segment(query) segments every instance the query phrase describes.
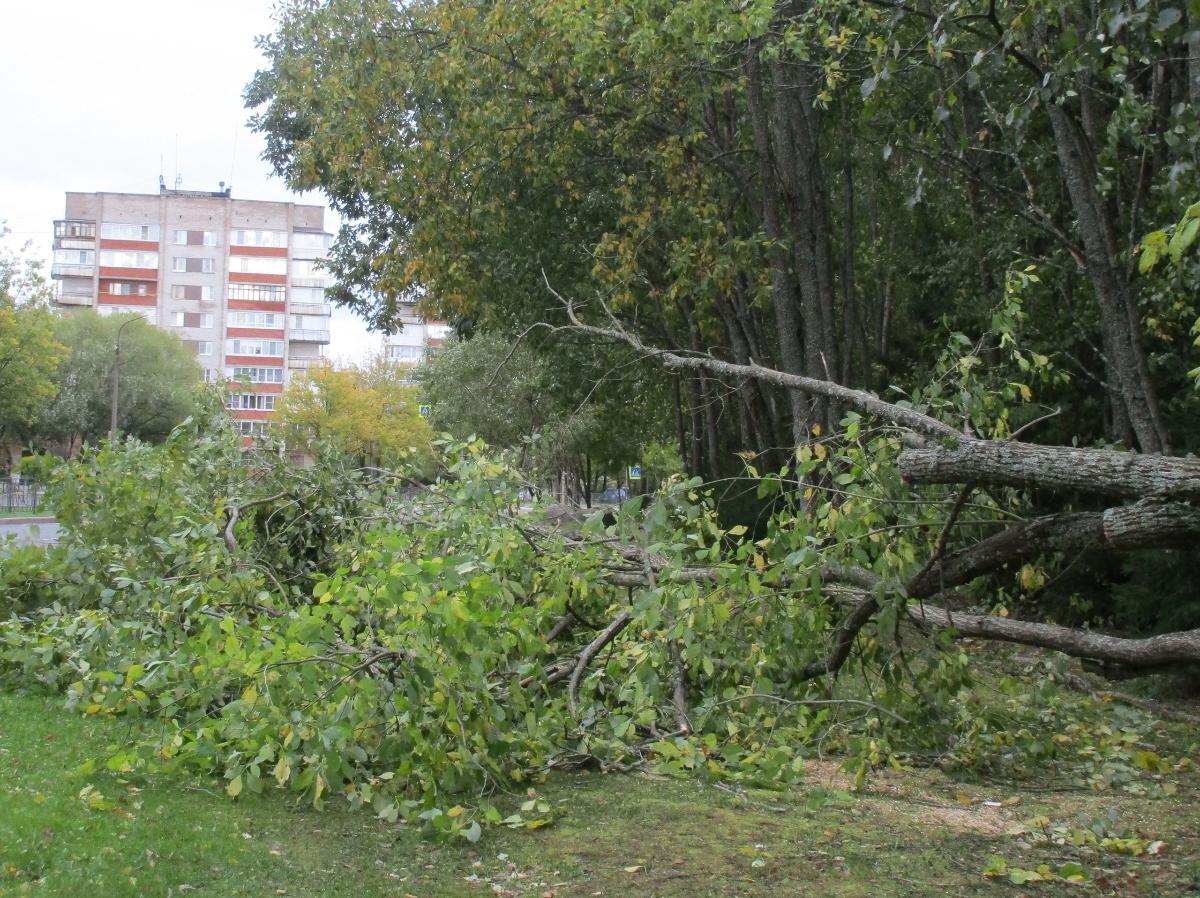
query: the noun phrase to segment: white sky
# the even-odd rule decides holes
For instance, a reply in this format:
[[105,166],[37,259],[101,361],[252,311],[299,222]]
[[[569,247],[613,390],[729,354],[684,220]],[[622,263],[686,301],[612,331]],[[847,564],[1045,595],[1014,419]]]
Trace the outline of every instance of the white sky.
[[[63,217],[66,191],[120,191],[157,193],[160,170],[171,187],[178,172],[185,189],[216,190],[224,180],[237,198],[324,204],[322,193],[292,194],[260,158],[264,141],[247,128],[241,92],[263,60],[253,42],[256,36],[271,31],[271,0],[89,0],[61,0],[53,3],[0,0],[0,218],[13,233],[3,241],[10,250],[31,239],[34,253],[49,260],[53,220]],[[335,308],[331,324],[332,341],[326,352],[337,361],[356,362],[382,344],[354,314]],[[326,230],[336,231],[337,220],[327,209]]]

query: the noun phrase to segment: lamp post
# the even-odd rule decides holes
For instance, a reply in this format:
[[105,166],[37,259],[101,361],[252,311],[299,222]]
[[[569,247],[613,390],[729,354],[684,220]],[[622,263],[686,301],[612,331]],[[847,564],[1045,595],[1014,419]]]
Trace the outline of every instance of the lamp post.
[[110,423],[109,440],[110,444],[115,444],[117,435],[120,369],[121,363],[120,344],[121,334],[126,327],[136,321],[144,321],[144,317],[139,315],[129,319],[120,325],[117,331],[115,346],[110,413]]

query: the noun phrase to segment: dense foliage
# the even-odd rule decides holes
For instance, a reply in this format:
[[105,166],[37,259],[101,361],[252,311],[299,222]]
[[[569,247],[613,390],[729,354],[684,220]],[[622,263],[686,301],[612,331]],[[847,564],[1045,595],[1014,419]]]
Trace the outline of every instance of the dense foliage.
[[37,418],[44,404],[53,399],[59,388],[55,375],[66,350],[55,338],[54,319],[49,307],[49,290],[36,265],[31,261],[5,251],[0,252],[0,442],[19,459],[21,435]]
[[[2,546],[8,620],[0,624],[0,682],[62,691],[80,712],[138,717],[137,738],[107,761],[115,771],[176,763],[223,777],[230,796],[277,786],[318,805],[337,794],[388,819],[418,820],[432,832],[477,838],[486,822],[538,827],[553,818],[535,799],[510,815],[502,794],[554,767],[591,763],[615,770],[644,762],[659,770],[778,787],[799,778],[809,752],[841,752],[859,782],[877,764],[936,754],[942,764],[1029,774],[1054,759],[1061,775],[1097,788],[1156,789],[1149,775],[1175,762],[1138,748],[1128,730],[1061,723],[1055,710],[1071,707],[1046,666],[1034,692],[1016,681],[1002,681],[1000,703],[974,688],[969,655],[941,634],[930,639],[900,624],[904,598],[880,589],[881,614],[858,638],[852,663],[836,678],[805,673],[827,650],[840,599],[820,573],[829,563],[864,564],[883,575],[913,572],[924,529],[937,525],[938,502],[914,506],[889,460],[897,437],[852,415],[842,442],[814,439],[795,458],[795,472],[759,478],[761,492],[782,497],[759,539],[718,523],[711,494],[697,481],[675,480],[653,503],[630,502],[607,529],[599,519],[578,534],[544,526],[538,511],[515,513],[522,478],[475,443],[445,445],[444,475],[430,486],[326,456],[298,471],[271,452],[245,452],[233,431],[189,420],[158,447],[131,440],[94,450],[45,474],[65,538],[57,548],[25,550]],[[986,529],[1007,511],[984,498],[961,508],[964,526]],[[818,473],[838,486],[817,497],[787,491],[785,478]]]
[[376,357],[360,367],[338,369],[331,366],[314,368],[295,376],[282,395],[275,420],[292,448],[314,447],[324,439],[367,465],[393,465],[406,459],[426,468],[432,463],[430,447],[432,432],[420,415],[416,388],[411,382],[411,369]]
[[[346,222],[331,259],[340,298],[387,327],[400,299],[417,295],[441,314],[509,336],[533,322],[563,320],[545,282],[599,313],[597,299],[653,345],[697,351],[854,385],[913,387],[925,378],[947,331],[979,332],[1011,269],[1037,263],[1042,279],[1028,297],[1032,343],[1073,375],[1041,398],[1066,413],[1042,432],[1045,439],[1107,439],[1146,449],[1194,446],[1195,395],[1183,387],[1194,308],[1194,269],[1137,278],[1135,257],[1142,234],[1177,217],[1195,192],[1197,84],[1195,10],[1170,0],[1009,3],[722,2],[718,0],[556,3],[332,0],[289,7],[263,45],[269,61],[247,92],[272,163],[295,187],[323,188]],[[838,411],[754,384],[722,385],[696,372],[676,397],[664,381],[658,398],[690,421],[680,432],[681,454],[693,474],[729,473],[733,449],[768,453],[813,424],[837,425]]]
[[536,482],[547,480],[569,483],[568,495],[586,504],[592,490],[623,481],[626,466],[639,462],[654,437],[670,433],[671,423],[657,397],[664,375],[651,366],[619,364],[619,356],[603,345],[555,343],[549,352],[537,337],[517,341],[494,332],[481,332],[468,339],[452,339],[416,371],[425,401],[430,405],[431,425],[462,440],[477,436],[496,448],[509,448],[518,468]]

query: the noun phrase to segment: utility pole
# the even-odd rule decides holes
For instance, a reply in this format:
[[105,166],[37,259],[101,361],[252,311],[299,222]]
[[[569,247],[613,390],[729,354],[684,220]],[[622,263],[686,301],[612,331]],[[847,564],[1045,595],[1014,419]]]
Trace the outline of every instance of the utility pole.
[[128,320],[121,324],[117,331],[115,347],[110,408],[110,423],[109,440],[110,444],[115,444],[117,436],[118,408],[119,404],[119,386],[121,362],[120,345],[121,334],[126,327],[136,321],[143,321],[144,317],[139,315]]

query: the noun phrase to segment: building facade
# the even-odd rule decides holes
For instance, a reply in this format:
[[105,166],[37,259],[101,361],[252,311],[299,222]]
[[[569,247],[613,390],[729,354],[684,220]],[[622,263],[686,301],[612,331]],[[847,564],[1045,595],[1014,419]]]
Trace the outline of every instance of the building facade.
[[280,394],[293,372],[321,365],[321,347],[330,341],[330,307],[325,300],[326,279],[316,266],[327,254],[332,236],[324,231],[324,209],[320,206],[236,199],[224,187],[214,192],[160,188],[159,194],[99,193],[66,193],[65,218],[55,222],[52,278],[58,283],[57,300],[62,307],[91,307],[101,314],[136,313],[152,324],[175,333],[195,352],[208,381],[230,381],[229,405],[244,436],[258,436],[267,430]]
[[402,303],[400,317],[403,327],[398,333],[387,335],[385,342],[385,357],[393,363],[414,368],[430,356],[450,334],[452,328],[444,321],[428,321],[420,316],[415,303]]

